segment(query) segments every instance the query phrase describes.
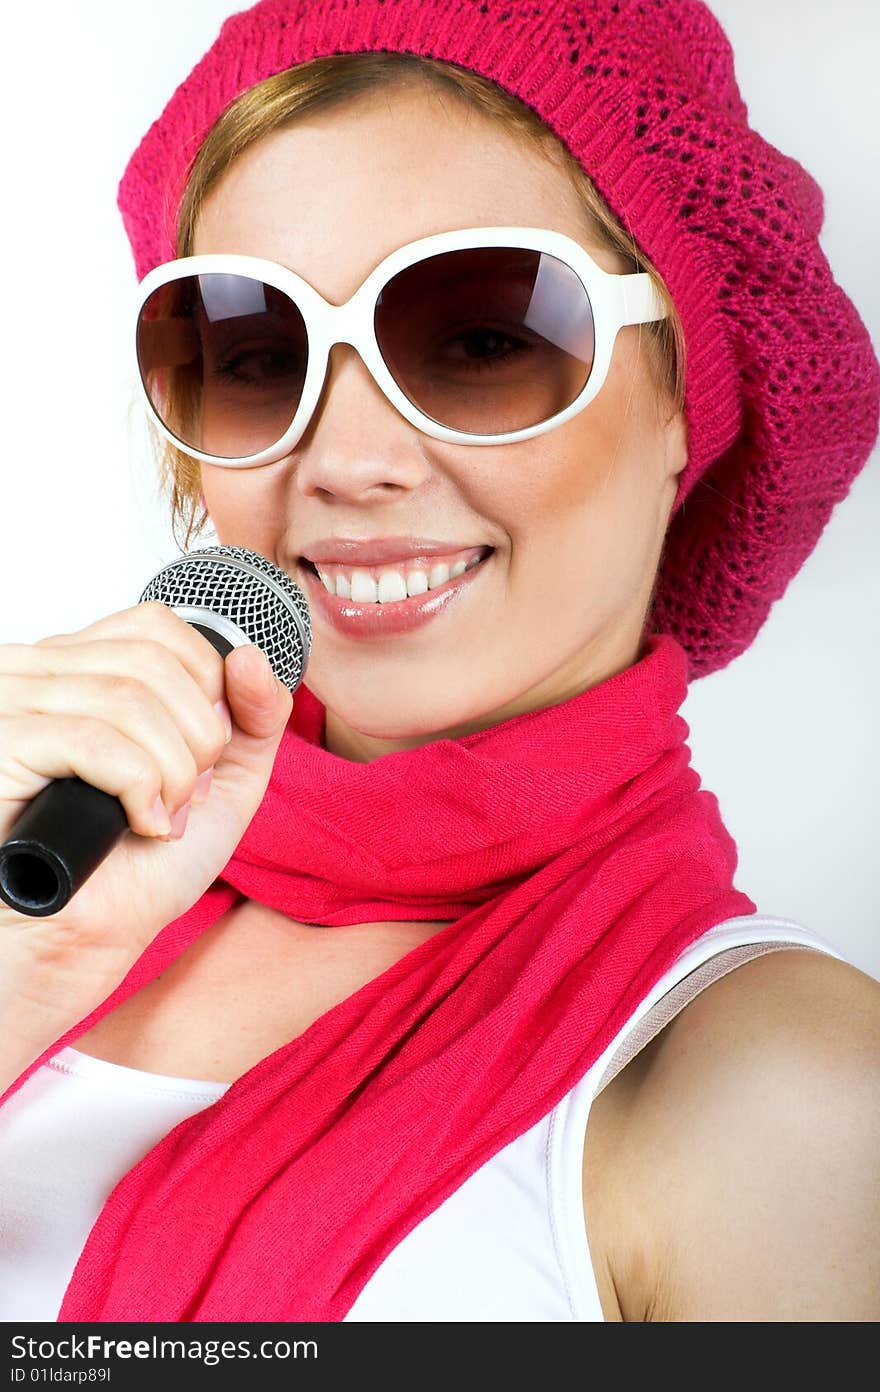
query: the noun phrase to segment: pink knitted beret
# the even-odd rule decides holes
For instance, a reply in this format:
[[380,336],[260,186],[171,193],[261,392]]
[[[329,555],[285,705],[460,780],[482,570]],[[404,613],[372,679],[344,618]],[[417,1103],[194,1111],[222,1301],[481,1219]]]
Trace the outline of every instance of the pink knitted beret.
[[878,438],[880,368],[859,313],[835,280],[817,239],[823,222],[823,194],[805,168],[751,130],[736,80],[731,46],[717,20],[701,0],[448,0],[264,0],[226,20],[215,43],[173,95],[132,156],[120,185],[119,203],[139,276],[176,254],[176,217],[182,190],[197,149],[219,114],[244,89],[285,68],[322,56],[367,50],[405,51],[455,63],[492,80],[532,108],[561,139],[664,278],[683,323],[687,352],[685,408],[690,449],[667,533],[649,628],[673,633],[688,653],[691,680],[721,668],[746,649],[816,544],[835,504],[845,497]]

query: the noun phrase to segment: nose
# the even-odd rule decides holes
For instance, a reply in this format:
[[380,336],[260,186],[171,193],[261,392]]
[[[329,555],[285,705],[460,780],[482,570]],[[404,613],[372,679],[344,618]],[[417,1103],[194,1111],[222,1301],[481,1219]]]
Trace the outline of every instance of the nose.
[[303,495],[329,494],[349,501],[387,500],[394,491],[403,494],[419,487],[431,474],[419,433],[405,420],[383,394],[353,346],[339,342],[331,348],[323,389],[307,428],[294,450],[296,489]]

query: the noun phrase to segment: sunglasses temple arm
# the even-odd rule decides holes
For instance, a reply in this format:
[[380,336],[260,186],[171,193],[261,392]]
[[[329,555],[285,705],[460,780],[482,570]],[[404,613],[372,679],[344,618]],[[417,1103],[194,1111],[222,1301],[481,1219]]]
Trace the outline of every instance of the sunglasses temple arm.
[[667,318],[667,312],[650,275],[646,271],[613,276],[618,289],[620,309],[620,327],[658,321]]

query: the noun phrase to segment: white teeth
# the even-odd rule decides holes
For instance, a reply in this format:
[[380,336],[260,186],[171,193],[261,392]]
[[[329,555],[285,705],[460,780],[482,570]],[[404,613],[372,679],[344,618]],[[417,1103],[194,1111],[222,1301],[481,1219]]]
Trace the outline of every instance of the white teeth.
[[353,570],[351,580],[351,599],[356,602],[378,602],[378,587],[376,582],[370,574],[363,570]]
[[431,589],[435,588],[449,580],[450,576],[450,568],[448,564],[440,563],[431,568],[428,575],[428,588]]
[[406,578],[406,588],[408,596],[412,596],[425,593],[428,589],[428,578],[425,572],[421,570],[417,570],[408,574]]
[[378,580],[368,571],[359,568],[352,571],[350,579],[340,571],[334,574],[316,567],[319,578],[329,594],[361,603],[387,603],[398,602],[411,596],[424,594],[471,569],[480,563],[480,556],[475,556],[469,561],[460,559],[451,566],[447,563],[437,563],[428,570],[416,568],[407,574],[394,570],[383,571]]
[[378,601],[382,603],[402,600],[407,597],[407,586],[403,576],[397,571],[385,571],[379,578],[377,590]]

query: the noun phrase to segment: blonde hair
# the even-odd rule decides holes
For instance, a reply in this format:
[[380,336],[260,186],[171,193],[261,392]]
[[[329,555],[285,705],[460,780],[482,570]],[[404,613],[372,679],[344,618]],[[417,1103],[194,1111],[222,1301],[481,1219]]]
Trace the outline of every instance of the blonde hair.
[[[531,108],[490,80],[453,64],[413,54],[384,51],[325,56],[280,72],[246,90],[228,106],[209,131],[193,163],[178,213],[176,254],[180,257],[192,254],[197,219],[203,203],[232,162],[258,140],[308,114],[332,108],[362,93],[412,80],[430,84],[434,89],[449,93],[535,143],[544,155],[560,163],[580,196],[588,224],[600,244],[619,253],[629,261],[628,269],[649,272],[667,310],[667,318],[639,328],[646,331],[659,399],[667,398],[675,415],[684,407],[685,342],[681,322],[664,281],[596,190],[593,183],[562,142]],[[174,536],[184,527],[183,549],[203,530],[209,516],[203,507],[197,519],[201,490],[200,463],[169,444],[154,429],[162,487],[170,496]]]

